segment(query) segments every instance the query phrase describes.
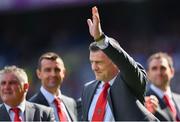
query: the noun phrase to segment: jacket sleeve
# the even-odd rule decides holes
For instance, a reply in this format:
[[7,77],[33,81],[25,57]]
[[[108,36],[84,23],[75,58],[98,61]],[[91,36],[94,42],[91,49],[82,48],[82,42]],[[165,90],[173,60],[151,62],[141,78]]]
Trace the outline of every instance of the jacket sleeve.
[[121,47],[117,41],[111,38],[108,38],[108,45],[103,51],[117,66],[120,70],[120,73],[121,77],[125,82],[130,89],[140,100],[144,102],[144,97],[146,82],[147,80],[146,73],[143,67],[138,63]]

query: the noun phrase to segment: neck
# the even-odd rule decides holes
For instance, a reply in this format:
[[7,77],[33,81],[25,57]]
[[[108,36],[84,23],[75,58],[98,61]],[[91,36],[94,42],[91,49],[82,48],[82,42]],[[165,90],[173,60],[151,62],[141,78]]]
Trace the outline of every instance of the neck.
[[167,86],[165,87],[158,87],[164,92],[165,92],[170,88]]
[[20,105],[23,101],[24,99],[16,101],[14,99],[12,102],[12,100],[8,102],[9,101],[5,102],[5,103],[11,107],[16,107]]
[[58,93],[59,89],[60,88],[46,88],[44,87],[46,90],[55,96],[58,96],[59,95],[59,91]]

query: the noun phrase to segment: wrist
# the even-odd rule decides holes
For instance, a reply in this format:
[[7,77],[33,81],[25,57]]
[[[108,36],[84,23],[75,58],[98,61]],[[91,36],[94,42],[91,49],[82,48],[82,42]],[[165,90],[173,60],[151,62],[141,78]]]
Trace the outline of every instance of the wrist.
[[100,35],[101,36],[96,39],[93,39],[97,42],[104,39],[105,39],[105,35],[102,31],[102,34]]

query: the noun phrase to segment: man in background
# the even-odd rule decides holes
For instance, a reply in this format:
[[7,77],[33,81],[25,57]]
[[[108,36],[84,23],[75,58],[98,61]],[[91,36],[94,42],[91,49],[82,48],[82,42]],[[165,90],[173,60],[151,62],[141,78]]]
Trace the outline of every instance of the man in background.
[[161,52],[157,52],[157,53],[152,54],[149,58],[147,62],[147,73],[149,78],[151,82],[150,86],[147,90],[146,96],[153,95],[154,95],[158,98],[159,104],[159,108],[155,111],[153,112],[154,114],[159,120],[164,121],[179,121],[180,119],[180,95],[176,93],[172,92],[170,85],[172,79],[174,75],[174,70],[172,57],[170,56],[166,53]]
[[57,122],[58,121],[76,121],[77,119],[77,113],[76,104],[75,100],[62,94],[60,90],[63,80],[65,76],[65,67],[63,61],[58,54],[57,54],[53,52],[47,52],[40,57],[38,63],[38,67],[37,72],[36,72],[38,77],[41,81],[42,87],[41,85],[40,91],[31,98],[30,97],[30,101],[44,105],[52,107],[54,110],[54,114]]
[[24,70],[15,66],[9,66],[7,67],[6,67],[0,71],[0,95],[3,102],[3,104],[0,104],[0,121],[15,121],[19,122],[26,121],[53,121],[55,120],[52,108],[41,105],[40,105],[26,101],[26,95],[29,87],[27,74],[26,74]]

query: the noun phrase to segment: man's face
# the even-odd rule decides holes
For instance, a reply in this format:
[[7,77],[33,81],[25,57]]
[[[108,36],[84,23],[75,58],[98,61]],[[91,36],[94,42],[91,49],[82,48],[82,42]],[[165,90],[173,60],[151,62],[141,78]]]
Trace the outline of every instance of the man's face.
[[118,70],[118,69],[112,62],[104,53],[104,52],[100,50],[95,52],[90,51],[90,57],[91,67],[94,72],[96,79],[96,80],[105,81],[105,82],[110,80],[117,74]]
[[164,58],[160,58],[156,59],[152,59],[150,63],[149,64],[148,72],[148,76],[150,80],[153,84],[161,89],[165,89],[170,83],[170,80],[173,78],[174,74],[174,69],[169,66],[168,61]]
[[25,99],[25,94],[27,90],[24,86],[26,84],[21,83],[18,78],[17,78],[15,74],[11,73],[5,73],[2,78],[0,84],[0,93],[2,101],[10,106],[15,106],[19,104]]
[[39,79],[40,79],[43,86],[45,88],[49,91],[51,91],[53,89],[58,89],[61,85],[62,81],[64,78],[65,74],[65,70],[64,65],[60,59],[52,60],[47,59],[43,59],[41,62],[41,68],[37,70],[37,75]]

